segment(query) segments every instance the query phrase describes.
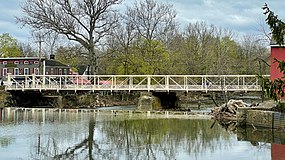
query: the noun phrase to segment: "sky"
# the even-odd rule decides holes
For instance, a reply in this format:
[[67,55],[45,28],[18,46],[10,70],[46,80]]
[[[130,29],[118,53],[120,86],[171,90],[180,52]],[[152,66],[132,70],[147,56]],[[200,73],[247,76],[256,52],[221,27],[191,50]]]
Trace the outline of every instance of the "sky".
[[[282,19],[285,19],[285,9],[284,11],[285,3],[281,0],[267,0],[268,2],[264,0],[156,0],[159,2],[165,2],[173,5],[173,9],[177,12],[176,20],[179,24],[180,28],[184,28],[188,24],[202,21],[207,23],[207,24],[231,30],[239,35],[256,35],[262,33],[259,31],[263,26],[268,27],[265,24],[265,16],[263,13],[262,7],[266,2],[272,10]],[[31,37],[29,28],[25,27],[18,23],[16,21],[15,17],[24,14],[21,10],[21,6],[25,0],[0,0],[0,34],[4,33],[8,33],[19,41],[24,42],[33,43]],[[125,0],[124,3],[129,4],[134,2],[134,0]]]

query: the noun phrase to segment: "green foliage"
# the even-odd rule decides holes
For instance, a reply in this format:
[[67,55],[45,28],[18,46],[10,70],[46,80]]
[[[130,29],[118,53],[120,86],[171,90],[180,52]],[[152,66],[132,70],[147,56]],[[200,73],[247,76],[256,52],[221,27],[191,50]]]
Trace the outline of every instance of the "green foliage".
[[[285,61],[284,60],[280,61],[275,58],[274,59],[274,63],[278,63],[278,70],[279,68],[280,72],[284,73],[282,74],[285,75]],[[281,77],[284,78],[284,77],[285,76]]]
[[[278,101],[285,95],[284,90],[285,83],[284,79],[285,77],[277,78],[272,81],[270,78],[266,78],[260,75],[258,75],[259,78],[261,82],[261,86],[262,88],[266,93],[269,97],[270,98],[277,102]],[[274,59],[274,63],[278,63],[278,68],[285,76],[285,61],[278,61],[275,57]]]
[[117,50],[116,55],[111,54],[106,56],[102,61],[107,64],[106,68],[107,72],[115,74],[134,74],[132,75],[139,74],[145,75],[160,74],[167,74],[167,67],[169,60],[169,54],[165,46],[160,41],[154,40],[147,40],[143,38],[141,39],[137,39],[136,42],[131,45],[127,53],[123,50]]
[[267,16],[266,21],[270,28],[272,32],[272,38],[278,43],[276,44],[283,45],[284,43],[285,27],[285,23],[282,20],[278,18],[278,15],[275,15],[273,11],[272,12],[266,3],[265,3],[264,7],[261,8],[264,10],[264,14]]
[[265,90],[267,95],[271,98],[276,101],[279,101],[281,97],[284,97],[284,87],[285,83],[284,80],[283,80],[279,78],[272,81],[271,82],[270,78],[266,78],[259,75],[259,76],[261,83],[262,89]]
[[[255,44],[250,46],[242,45],[234,40],[232,34],[227,32],[224,32],[214,26],[208,26],[202,23],[188,25],[184,34],[178,34],[174,37],[171,37],[167,44],[168,49],[170,54],[169,68],[168,69],[170,74],[240,74],[259,74],[262,67],[262,73],[268,73],[269,69],[264,67],[264,63],[260,63],[255,59],[260,58],[268,57],[268,50],[264,47],[256,43],[254,38],[247,40],[249,41],[242,44]],[[260,48],[260,52],[256,49]],[[267,62],[267,59],[263,60]]]
[[[187,33],[170,36],[167,42],[163,42],[158,40],[149,40],[142,38],[136,36],[126,49],[125,46],[115,45],[105,57],[101,61],[101,66],[103,66],[107,74],[181,74],[185,75],[206,74],[256,74],[260,73],[264,74],[268,73],[269,68],[265,68],[265,63],[256,60],[257,58],[261,59],[268,56],[268,49],[260,45],[256,44],[254,39],[249,39],[250,43],[255,45],[247,46],[241,45],[231,38],[231,35],[224,33],[219,35],[214,31],[219,29],[214,27],[208,30],[206,25],[205,28],[188,28]],[[249,44],[249,42],[244,42],[244,44]],[[269,60],[268,58],[263,61]]]
[[[285,71],[285,60],[279,61],[275,58],[275,62],[273,63],[278,63],[278,68],[283,75],[283,77],[279,78],[276,79],[272,81],[268,78],[263,78],[260,76],[262,83],[262,87],[266,92],[268,96],[276,101],[279,101],[283,96],[284,98],[284,87],[285,83],[284,79]],[[266,21],[270,28],[272,32],[272,37],[276,42],[277,44],[282,45],[284,44],[285,27],[285,23],[281,20],[277,18],[279,17],[273,13],[269,8],[266,3],[262,9],[264,10],[264,14],[267,16]]]
[[21,52],[19,47],[17,45],[17,40],[11,36],[10,37],[9,33],[2,33],[4,34],[0,35],[0,57],[17,57],[21,56]]

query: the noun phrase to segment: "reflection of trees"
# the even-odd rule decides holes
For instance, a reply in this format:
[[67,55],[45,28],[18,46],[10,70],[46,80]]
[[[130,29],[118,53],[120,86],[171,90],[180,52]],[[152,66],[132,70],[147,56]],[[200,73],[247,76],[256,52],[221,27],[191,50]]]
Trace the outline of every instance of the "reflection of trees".
[[[80,132],[85,132],[85,137],[79,134],[78,137],[82,137],[76,142],[69,145],[63,145],[64,141],[55,135],[51,136],[45,141],[39,137],[38,140],[40,145],[38,154],[34,154],[34,157],[38,157],[38,159],[111,159],[158,159],[162,157],[165,159],[174,159],[177,157],[177,153],[183,151],[190,155],[201,154],[209,149],[210,151],[214,151],[215,149],[225,147],[225,142],[220,140],[230,138],[229,134],[218,126],[214,126],[211,130],[210,127],[212,123],[210,120],[164,119],[126,119],[119,116],[117,118],[112,116],[112,120],[108,119],[98,120],[98,116],[95,121],[94,116],[90,116],[88,126]],[[61,135],[64,137],[69,135]]]
[[66,149],[60,147],[62,142],[62,140],[58,137],[54,136],[50,136],[46,142],[41,142],[41,135],[38,135],[36,150],[38,151],[31,156],[36,159],[82,159],[81,157],[85,157],[84,159],[94,159],[93,156],[93,148],[95,145],[95,149],[100,150],[94,140],[95,122],[94,117],[90,117],[89,122],[88,129],[88,133],[85,139],[84,137],[80,142],[67,147]]
[[83,152],[87,149],[88,151],[88,155],[89,159],[94,159],[92,158],[93,142],[95,123],[94,118],[92,117],[89,122],[89,129],[88,133],[89,133],[86,139],[83,139],[80,143],[73,145],[75,146],[69,147],[64,151],[65,152],[54,156],[53,158],[57,159],[61,159],[74,158],[79,154]]
[[14,139],[15,138],[7,137],[0,137],[0,146],[1,148],[6,147],[13,143]]
[[[159,159],[162,157],[165,159],[173,159],[177,158],[177,153],[186,153],[189,155],[201,154],[206,151],[213,151],[218,148],[218,149],[226,147],[231,144],[225,142],[230,136],[228,133],[217,125],[210,129],[212,123],[210,120],[178,119],[150,119],[146,118],[142,119],[131,118],[122,116],[102,115],[96,115],[84,113],[70,113],[46,112],[44,116],[43,112],[32,114],[21,113],[17,116],[11,116],[16,117],[15,121],[25,122],[28,121],[33,122],[37,129],[30,134],[35,134],[33,147],[31,154],[32,159]],[[43,122],[43,116],[45,120]]]
[[155,156],[161,155],[167,159],[174,159],[178,151],[182,149],[186,151],[190,154],[203,153],[208,147],[212,151],[219,147],[223,147],[220,139],[229,138],[229,134],[222,130],[217,126],[210,129],[212,122],[208,120],[163,119],[138,119],[134,120],[114,121],[105,122],[101,129],[106,135],[106,139],[108,139],[109,143],[114,145],[115,150],[123,151],[128,157],[128,159],[153,159],[160,158]]

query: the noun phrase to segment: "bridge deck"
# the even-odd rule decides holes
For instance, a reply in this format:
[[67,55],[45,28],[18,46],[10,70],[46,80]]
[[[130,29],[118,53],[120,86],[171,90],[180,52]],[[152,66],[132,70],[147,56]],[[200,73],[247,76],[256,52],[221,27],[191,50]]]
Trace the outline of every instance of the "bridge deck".
[[212,91],[261,91],[260,82],[256,75],[16,75],[8,75],[6,89],[7,91],[14,90],[36,90],[40,91],[45,90],[53,90],[60,91],[64,90],[75,91],[83,90],[90,91],[168,91],[205,91],[203,92]]

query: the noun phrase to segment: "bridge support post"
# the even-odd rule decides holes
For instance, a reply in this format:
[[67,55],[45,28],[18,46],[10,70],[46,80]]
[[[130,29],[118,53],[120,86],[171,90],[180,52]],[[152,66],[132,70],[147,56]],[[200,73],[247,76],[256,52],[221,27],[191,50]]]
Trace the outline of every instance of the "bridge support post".
[[159,98],[154,96],[153,96],[151,92],[141,92],[141,94],[138,102],[137,109],[140,110],[155,110],[162,109],[161,102]]

